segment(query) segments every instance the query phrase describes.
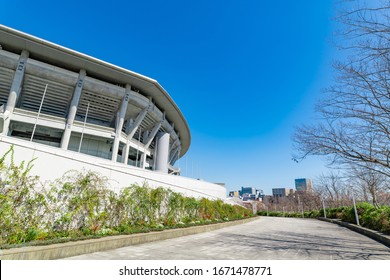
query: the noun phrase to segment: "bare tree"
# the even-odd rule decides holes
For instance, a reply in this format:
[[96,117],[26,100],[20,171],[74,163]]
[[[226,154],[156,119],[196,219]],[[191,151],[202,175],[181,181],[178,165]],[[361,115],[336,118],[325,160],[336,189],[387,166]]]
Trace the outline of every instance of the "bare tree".
[[346,202],[348,199],[346,194],[344,178],[340,173],[336,173],[331,171],[327,174],[321,174],[315,181],[315,187],[314,192],[316,193],[323,199],[327,202],[327,206],[334,207],[338,207],[346,204]]
[[389,178],[386,176],[373,170],[372,168],[364,168],[353,166],[351,170],[351,182],[355,182],[358,187],[361,196],[364,201],[371,202],[376,208],[381,204],[378,198],[379,195],[387,190],[388,190],[389,182],[388,183]]
[[352,1],[358,4],[353,10],[343,12],[337,19],[345,26],[342,33],[345,43],[342,47],[350,56],[334,65],[337,75],[334,85],[325,90],[323,99],[318,103],[317,110],[322,117],[322,122],[312,125],[301,126],[297,129],[293,137],[297,153],[294,159],[301,160],[310,155],[326,156],[331,164],[352,165],[362,168],[367,168],[386,175],[390,177],[390,0],[378,7],[361,6],[359,1]]

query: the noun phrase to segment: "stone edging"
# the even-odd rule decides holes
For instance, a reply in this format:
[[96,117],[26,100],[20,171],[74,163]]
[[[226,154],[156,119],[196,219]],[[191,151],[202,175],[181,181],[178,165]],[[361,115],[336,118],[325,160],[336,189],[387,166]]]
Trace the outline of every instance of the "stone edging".
[[390,236],[379,232],[349,223],[341,221],[342,220],[324,218],[322,217],[317,218],[317,219],[328,222],[334,223],[348,228],[354,231],[364,235],[373,239],[387,246],[388,247],[390,247]]
[[225,227],[243,224],[259,218],[260,217],[251,218],[215,224],[174,229],[152,232],[126,235],[110,236],[97,239],[93,239],[48,245],[40,246],[27,246],[25,247],[0,250],[0,260],[43,260],[58,259],[96,252],[109,250],[127,246],[180,237],[188,235],[202,233],[223,228]]

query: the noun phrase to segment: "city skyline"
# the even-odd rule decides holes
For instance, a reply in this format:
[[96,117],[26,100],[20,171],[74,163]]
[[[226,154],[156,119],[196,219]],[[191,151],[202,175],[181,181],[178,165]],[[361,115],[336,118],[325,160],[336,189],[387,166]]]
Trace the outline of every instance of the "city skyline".
[[[189,125],[192,139],[189,151],[178,163],[183,175],[202,179],[206,181],[225,183],[228,191],[247,186],[263,189],[265,193],[270,193],[273,187],[292,187],[296,178],[314,178],[327,170],[322,159],[310,158],[298,163],[291,160],[293,151],[291,137],[295,127],[315,119],[314,106],[322,89],[330,85],[332,79],[331,64],[337,55],[332,44],[336,23],[331,20],[334,15],[334,1],[319,2],[305,1],[261,3],[250,1],[243,3],[232,1],[205,1],[184,5],[179,1],[134,3],[122,2],[115,6],[74,2],[65,5],[42,1],[24,3],[24,9],[18,9],[18,3],[6,0],[0,13],[3,24],[150,77],[161,83],[181,110]],[[82,12],[83,16],[74,21],[69,20],[69,14]],[[11,10],[18,10],[17,17],[6,11]],[[118,5],[123,13],[118,16]]]

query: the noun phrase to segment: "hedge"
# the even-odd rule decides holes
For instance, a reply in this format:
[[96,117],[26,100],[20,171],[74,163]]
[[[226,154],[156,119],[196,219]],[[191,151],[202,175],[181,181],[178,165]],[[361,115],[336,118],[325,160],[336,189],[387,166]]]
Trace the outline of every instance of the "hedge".
[[[390,206],[382,206],[377,208],[371,204],[363,202],[364,203],[358,203],[356,206],[359,218],[360,225],[367,228],[378,231],[383,233],[390,234]],[[327,218],[334,219],[339,219],[343,221],[351,223],[356,224],[355,212],[353,206],[342,206],[344,207],[332,208],[326,208],[326,214]],[[302,218],[302,212],[269,212],[263,210],[256,213],[261,216],[294,217]],[[304,218],[313,218],[324,217],[324,213],[323,209],[319,210],[305,211],[304,214]]]
[[167,228],[187,226],[240,219],[251,215],[251,211],[241,206],[225,204],[222,200],[198,199],[187,197],[162,187],[152,188],[146,185],[139,186],[134,184],[124,188],[117,194],[109,188],[108,180],[97,173],[89,171],[68,171],[62,178],[58,179],[46,186],[42,186],[38,177],[29,175],[30,171],[33,167],[33,161],[16,164],[13,158],[14,152],[13,145],[0,159],[0,247],[4,248],[11,244],[24,244],[28,242],[43,240],[60,240],[128,233],[142,232]]

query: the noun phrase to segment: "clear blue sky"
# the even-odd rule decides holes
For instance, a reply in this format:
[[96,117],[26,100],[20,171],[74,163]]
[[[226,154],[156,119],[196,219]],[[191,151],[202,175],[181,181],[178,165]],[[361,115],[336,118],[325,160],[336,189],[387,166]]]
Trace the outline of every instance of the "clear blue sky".
[[332,42],[332,34],[336,26],[331,19],[334,15],[335,1],[288,0],[257,1],[211,1],[207,0],[187,1],[40,1],[24,1],[2,0],[0,12],[0,23],[156,79],[169,93],[182,111],[189,124],[192,136],[190,150],[178,163],[184,174],[209,181],[226,183],[228,190],[235,190],[243,186],[252,186],[263,189],[267,194],[275,187],[294,187],[294,179],[302,177],[314,178],[322,172],[326,171],[322,160],[314,158],[306,160],[298,164],[291,160],[292,148],[291,136],[295,127],[311,120],[314,115],[314,105],[322,89],[332,82],[331,64],[336,55]]

